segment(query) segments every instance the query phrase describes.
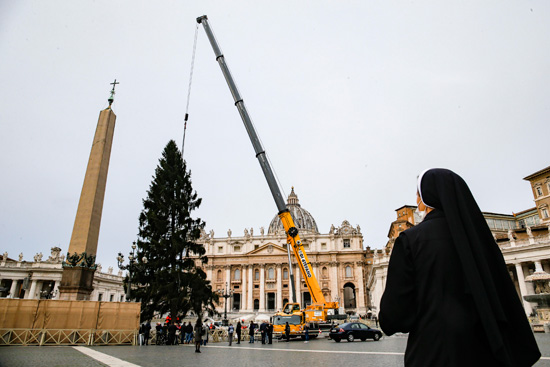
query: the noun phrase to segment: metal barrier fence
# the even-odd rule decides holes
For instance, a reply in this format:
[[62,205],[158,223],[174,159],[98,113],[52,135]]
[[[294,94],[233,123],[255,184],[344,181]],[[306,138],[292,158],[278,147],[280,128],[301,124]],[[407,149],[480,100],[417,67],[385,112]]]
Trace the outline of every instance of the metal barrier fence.
[[5,345],[40,345],[38,346],[50,345],[137,345],[137,330],[106,330],[84,329],[75,330],[73,329],[10,329],[0,328],[0,346]]
[[[213,342],[215,343],[220,342],[228,342],[228,334],[227,329],[218,328],[216,329],[208,331],[208,342]],[[151,344],[156,344],[157,340],[157,333],[155,329],[152,329],[150,333],[150,338]],[[250,337],[246,329],[242,331],[241,337],[241,341],[249,341]],[[254,337],[256,341],[259,341],[261,337],[261,334],[259,330],[256,330]],[[237,341],[237,334],[233,332],[233,341]],[[277,333],[273,333],[273,339],[277,336],[281,337]],[[207,337],[203,336],[203,340]],[[181,335],[178,336],[181,338]],[[194,341],[194,337],[192,340]]]

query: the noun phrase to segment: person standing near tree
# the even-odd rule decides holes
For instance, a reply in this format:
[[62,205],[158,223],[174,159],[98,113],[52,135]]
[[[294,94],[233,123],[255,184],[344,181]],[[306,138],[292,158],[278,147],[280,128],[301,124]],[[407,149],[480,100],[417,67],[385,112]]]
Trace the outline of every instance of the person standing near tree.
[[200,317],[199,317],[196,322],[194,329],[195,343],[195,352],[197,353],[201,353],[200,348],[202,341],[203,325],[202,325]]
[[388,266],[386,287],[380,303],[379,322],[384,334],[391,335],[397,332],[409,333],[405,355],[405,367],[439,367],[490,366],[523,367],[532,366],[541,356],[521,302],[511,278],[500,249],[495,241],[484,217],[466,183],[458,174],[446,169],[429,169],[419,175],[417,183],[417,199],[418,211],[427,213],[421,223],[400,233],[394,244]]
[[168,334],[168,345],[172,345],[176,344],[176,340],[175,342],[176,336],[177,327],[172,321],[168,321],[168,328],[167,326]]
[[266,334],[267,324],[264,320],[260,325],[261,340],[261,344],[266,344]]
[[242,327],[241,323],[242,322],[238,321],[236,326],[237,342],[236,344],[240,344],[241,339]]
[[149,320],[148,319],[144,326],[144,345],[148,345],[148,344],[150,337],[151,325]]
[[252,320],[249,325],[249,336],[250,338],[249,343],[254,343],[254,338],[255,326]]
[[228,338],[229,346],[233,345],[232,344],[234,329],[233,325],[230,322],[228,329]]
[[186,344],[190,344],[193,338],[193,327],[191,323],[192,322],[188,322],[188,324],[185,329],[186,335]]
[[272,344],[273,332],[273,324],[270,322],[267,327],[268,343],[268,344]]

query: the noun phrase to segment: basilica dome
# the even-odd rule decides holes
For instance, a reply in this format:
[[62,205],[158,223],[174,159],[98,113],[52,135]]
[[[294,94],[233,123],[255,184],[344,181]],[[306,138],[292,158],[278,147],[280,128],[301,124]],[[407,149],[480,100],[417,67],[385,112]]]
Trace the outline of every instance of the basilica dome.
[[[319,234],[317,225],[311,214],[300,206],[298,198],[294,191],[294,187],[292,187],[292,191],[288,197],[287,208],[289,210],[296,227],[300,232],[316,234]],[[281,221],[278,215],[276,215],[271,222],[268,231],[268,235],[284,234],[285,232]]]

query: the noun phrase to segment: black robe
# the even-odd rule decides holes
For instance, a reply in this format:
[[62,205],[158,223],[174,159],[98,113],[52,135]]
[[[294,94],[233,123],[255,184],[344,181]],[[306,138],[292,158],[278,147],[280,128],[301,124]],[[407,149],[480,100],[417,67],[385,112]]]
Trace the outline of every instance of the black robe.
[[385,291],[380,304],[379,320],[381,328],[388,336],[398,332],[409,333],[405,359],[405,366],[445,366],[530,366],[538,360],[540,354],[520,300],[506,268],[503,257],[490,232],[476,203],[463,180],[451,171],[439,169],[428,171],[426,182],[423,186],[423,201],[436,209],[427,215],[422,223],[401,233],[395,242],[390,260]]

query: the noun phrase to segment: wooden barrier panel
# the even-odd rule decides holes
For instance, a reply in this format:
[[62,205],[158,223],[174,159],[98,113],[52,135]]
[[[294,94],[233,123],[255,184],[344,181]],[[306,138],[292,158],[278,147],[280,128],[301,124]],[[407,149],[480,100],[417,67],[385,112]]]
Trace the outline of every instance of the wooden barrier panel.
[[86,345],[109,344],[135,344],[139,327],[140,303],[51,300],[0,299],[0,345],[14,345],[18,344],[31,345]]

